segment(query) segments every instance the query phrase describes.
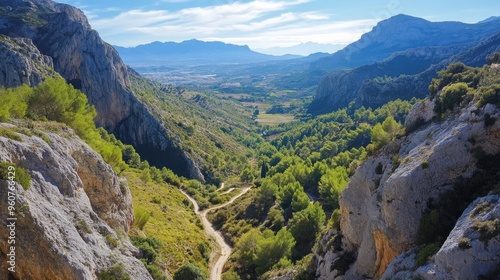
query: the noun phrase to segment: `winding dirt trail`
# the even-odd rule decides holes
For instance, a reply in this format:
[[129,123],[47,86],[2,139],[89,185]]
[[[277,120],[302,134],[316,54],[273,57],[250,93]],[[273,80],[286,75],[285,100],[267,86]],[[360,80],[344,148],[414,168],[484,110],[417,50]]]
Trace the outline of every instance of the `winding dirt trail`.
[[216,231],[214,227],[206,217],[208,212],[214,210],[225,207],[233,203],[235,200],[243,195],[251,189],[251,187],[246,187],[237,195],[231,198],[230,200],[223,204],[212,207],[213,208],[206,209],[200,212],[198,203],[184,191],[180,190],[193,204],[195,213],[200,216],[206,233],[214,237],[216,241],[219,245],[221,249],[220,255],[217,261],[211,265],[210,272],[210,280],[221,280],[222,271],[224,265],[228,259],[232,251],[232,249],[225,241],[220,232]]

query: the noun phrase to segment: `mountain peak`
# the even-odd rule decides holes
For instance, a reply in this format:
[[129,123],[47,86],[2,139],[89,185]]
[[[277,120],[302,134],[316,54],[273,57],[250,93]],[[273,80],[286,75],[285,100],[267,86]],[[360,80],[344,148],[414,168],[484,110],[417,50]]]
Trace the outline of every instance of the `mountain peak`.
[[406,20],[426,21],[425,19],[408,15],[406,14],[399,14],[394,16],[393,16],[385,20],[386,21]]

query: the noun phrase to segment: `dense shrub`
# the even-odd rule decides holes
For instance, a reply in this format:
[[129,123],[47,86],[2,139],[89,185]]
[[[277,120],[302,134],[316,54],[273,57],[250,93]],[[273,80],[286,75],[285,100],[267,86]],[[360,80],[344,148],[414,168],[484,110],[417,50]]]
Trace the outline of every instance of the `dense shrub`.
[[206,280],[207,278],[204,272],[196,265],[191,263],[187,263],[179,268],[180,269],[176,270],[173,276],[173,280]]
[[500,104],[500,84],[494,84],[496,85],[492,85],[480,88],[478,92],[479,98],[479,106],[483,106],[488,103],[493,104],[499,106]]
[[432,243],[425,245],[421,248],[420,249],[417,254],[416,263],[417,266],[422,266],[426,264],[429,259],[429,257],[435,254],[439,251],[440,247],[440,244],[436,243]]
[[[15,166],[14,164],[6,162],[1,162],[0,165],[0,179],[4,180],[8,180],[13,179],[13,181],[18,183],[22,186],[24,190],[28,190],[30,187],[31,181],[31,177],[28,171],[25,169],[21,167]],[[13,177],[9,178],[9,167],[13,167],[14,169],[15,174]]]
[[100,272],[98,276],[98,280],[129,280],[131,279],[127,272],[125,271],[122,263],[121,263],[114,265]]
[[465,95],[471,90],[466,83],[461,82],[459,83],[451,84],[446,87],[438,98],[437,101],[436,107],[439,113],[445,112],[447,110],[453,110],[456,106],[460,104]]
[[142,257],[140,258],[143,259],[146,263],[147,264],[152,264],[156,259],[157,258],[159,249],[162,244],[161,241],[154,237],[148,237],[130,236],[133,245],[137,247],[141,252]]
[[151,213],[146,210],[142,208],[135,208],[134,211],[134,226],[142,230],[149,220]]
[[298,256],[303,256],[311,249],[316,237],[324,223],[326,218],[326,216],[320,204],[319,203],[309,204],[309,207],[301,211],[294,214],[288,225],[289,230],[295,239],[297,243],[296,247]]

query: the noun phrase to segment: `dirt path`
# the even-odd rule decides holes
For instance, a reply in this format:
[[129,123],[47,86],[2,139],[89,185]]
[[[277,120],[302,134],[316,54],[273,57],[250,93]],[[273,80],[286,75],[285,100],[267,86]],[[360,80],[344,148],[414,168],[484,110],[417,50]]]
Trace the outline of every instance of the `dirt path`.
[[235,200],[243,195],[251,189],[251,187],[246,187],[237,195],[231,198],[230,200],[223,204],[212,207],[213,208],[206,209],[200,212],[199,210],[199,206],[195,200],[182,190],[181,191],[193,204],[195,213],[200,216],[206,233],[214,237],[216,241],[219,245],[221,249],[220,255],[217,261],[211,265],[210,272],[210,280],[221,280],[222,271],[224,265],[228,259],[233,249],[225,242],[220,232],[216,231],[213,226],[207,218],[207,213],[210,211],[225,207],[233,203]]
[[236,188],[233,187],[231,188],[230,188],[226,191],[222,193],[218,194],[220,195],[223,195],[231,192]]

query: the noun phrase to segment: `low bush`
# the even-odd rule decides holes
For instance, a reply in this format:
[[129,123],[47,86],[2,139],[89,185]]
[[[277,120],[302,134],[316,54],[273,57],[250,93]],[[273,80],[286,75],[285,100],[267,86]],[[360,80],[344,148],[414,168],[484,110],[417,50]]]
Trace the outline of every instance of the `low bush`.
[[430,256],[434,255],[438,252],[440,248],[440,244],[436,243],[429,243],[431,244],[424,245],[419,251],[417,255],[416,262],[416,266],[421,266],[425,265],[428,261]]
[[461,237],[463,238],[460,238],[458,242],[458,246],[461,250],[465,250],[471,248],[470,239],[465,237]]
[[[21,167],[15,166],[14,164],[6,162],[0,162],[0,179],[4,180],[8,180],[13,179],[13,181],[18,183],[22,186],[24,190],[28,190],[30,188],[31,182],[31,177],[29,172],[25,169]],[[13,177],[9,172],[15,172]]]
[[134,218],[135,216],[134,222],[134,226],[135,226],[141,230],[142,230],[149,220],[151,213],[146,210],[142,208],[137,208],[135,209],[134,210]]
[[207,277],[203,271],[196,265],[192,263],[188,263],[178,268],[180,269],[176,270],[173,276],[173,280],[205,280],[208,278]]
[[125,271],[122,263],[120,263],[112,266],[104,270],[99,273],[98,278],[98,280],[131,280],[131,279],[127,272]]

